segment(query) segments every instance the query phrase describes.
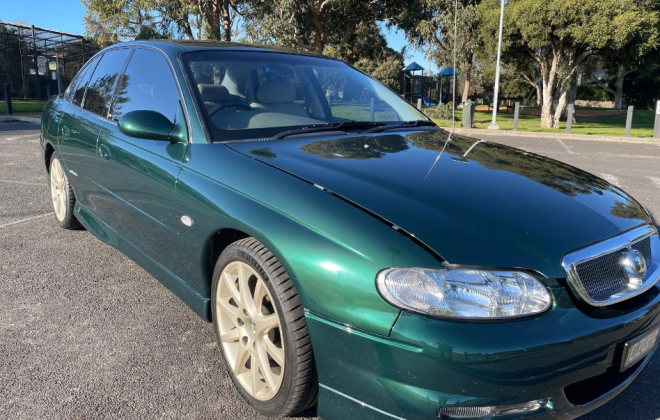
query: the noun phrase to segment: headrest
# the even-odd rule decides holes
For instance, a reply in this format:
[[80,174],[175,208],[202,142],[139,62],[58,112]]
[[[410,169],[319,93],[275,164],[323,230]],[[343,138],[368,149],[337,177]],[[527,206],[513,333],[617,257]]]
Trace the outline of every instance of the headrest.
[[267,80],[260,85],[257,95],[258,102],[267,104],[290,103],[295,101],[296,97],[296,91],[293,84],[284,80]]
[[230,100],[230,95],[227,88],[225,86],[210,84],[197,84],[198,88],[203,101],[207,102],[222,102]]

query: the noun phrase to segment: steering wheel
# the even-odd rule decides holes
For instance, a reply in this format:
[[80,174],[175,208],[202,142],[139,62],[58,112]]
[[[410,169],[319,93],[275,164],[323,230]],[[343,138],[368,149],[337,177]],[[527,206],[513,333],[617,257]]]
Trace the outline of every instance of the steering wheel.
[[237,101],[230,101],[232,102],[228,102],[221,104],[218,105],[209,111],[209,114],[211,117],[221,110],[231,107],[234,107],[249,111],[249,110],[253,110],[251,106],[245,103]]

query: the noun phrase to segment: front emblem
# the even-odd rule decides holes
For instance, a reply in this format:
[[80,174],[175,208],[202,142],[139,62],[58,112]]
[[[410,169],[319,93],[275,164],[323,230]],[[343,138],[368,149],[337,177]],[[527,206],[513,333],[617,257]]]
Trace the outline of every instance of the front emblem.
[[645,277],[647,270],[646,262],[644,257],[641,252],[635,249],[629,249],[631,250],[624,251],[622,261],[621,260],[625,272],[629,279],[642,279]]

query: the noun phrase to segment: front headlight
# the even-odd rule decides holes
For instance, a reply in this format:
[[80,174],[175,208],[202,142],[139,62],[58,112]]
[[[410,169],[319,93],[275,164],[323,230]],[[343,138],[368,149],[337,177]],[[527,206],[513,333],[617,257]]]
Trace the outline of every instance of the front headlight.
[[552,300],[550,294],[544,285],[527,273],[518,271],[483,270],[470,268],[442,269],[393,268],[382,271],[377,278],[377,287],[383,298],[396,307],[428,315],[470,319],[491,319],[526,316],[541,313],[549,308]]

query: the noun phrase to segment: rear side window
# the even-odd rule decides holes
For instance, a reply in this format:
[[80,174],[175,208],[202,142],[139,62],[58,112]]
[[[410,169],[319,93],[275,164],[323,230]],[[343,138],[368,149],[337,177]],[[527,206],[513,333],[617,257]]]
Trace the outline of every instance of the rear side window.
[[98,62],[100,56],[97,56],[85,69],[85,73],[79,77],[74,87],[71,96],[71,102],[76,105],[80,106],[82,102],[85,92],[86,87]]
[[150,110],[158,112],[174,122],[180,96],[172,73],[168,64],[162,55],[150,50],[137,48],[131,58],[125,72],[118,85],[116,98],[113,107],[113,119],[118,120],[121,115],[134,110]]
[[103,117],[107,117],[110,101],[113,95],[117,79],[118,79],[130,52],[129,48],[119,48],[105,53],[96,67],[89,82],[84,100],[83,108]]

